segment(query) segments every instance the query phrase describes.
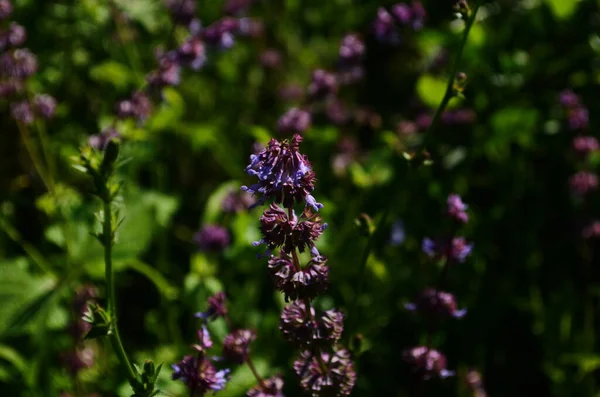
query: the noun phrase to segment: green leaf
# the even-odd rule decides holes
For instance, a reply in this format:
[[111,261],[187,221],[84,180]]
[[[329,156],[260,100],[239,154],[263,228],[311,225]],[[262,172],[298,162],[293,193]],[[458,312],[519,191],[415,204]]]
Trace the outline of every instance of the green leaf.
[[13,367],[20,372],[27,385],[31,385],[32,380],[31,377],[32,373],[29,369],[30,367],[26,360],[14,349],[8,346],[4,345],[0,345],[0,361],[5,361],[9,363]]
[[129,19],[136,21],[143,25],[145,29],[154,34],[166,22],[166,18],[161,18],[164,14],[161,2],[153,0],[138,0],[134,1],[128,0],[114,0],[114,3],[126,14]]
[[554,16],[558,19],[564,19],[569,18],[575,11],[577,6],[578,0],[545,0],[551,10]]
[[131,269],[136,271],[145,276],[154,284],[161,294],[163,296],[168,300],[173,300],[177,298],[178,294],[178,289],[169,283],[169,281],[159,272],[146,263],[137,260],[128,262],[126,266]]
[[107,61],[94,66],[89,73],[91,78],[95,81],[101,83],[107,83],[111,84],[116,88],[120,90],[127,88],[130,83],[134,81],[134,77],[129,68],[122,64],[114,61]]
[[[256,385],[256,379],[247,365],[239,367],[235,370],[233,372],[226,388],[218,393],[220,397],[232,397],[244,395],[249,389]],[[259,375],[264,378],[267,377],[270,370],[266,361],[260,358],[253,358],[253,362]]]

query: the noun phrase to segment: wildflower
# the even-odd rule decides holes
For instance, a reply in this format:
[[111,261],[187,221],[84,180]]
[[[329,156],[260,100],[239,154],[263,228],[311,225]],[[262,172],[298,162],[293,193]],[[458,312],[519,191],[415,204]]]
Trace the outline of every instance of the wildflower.
[[319,254],[315,246],[315,242],[322,233],[327,225],[322,223],[319,216],[311,214],[310,210],[305,210],[303,216],[305,220],[300,221],[293,211],[291,212],[292,218],[288,218],[288,215],[285,210],[273,202],[268,209],[266,209],[260,219],[260,227],[263,237],[258,243],[265,243],[270,250],[281,246],[287,252],[291,252],[296,249],[303,253],[307,248],[312,252],[315,257]]
[[221,210],[225,213],[236,213],[249,208],[254,204],[254,200],[252,198],[248,193],[244,192],[238,192],[231,190],[225,197],[221,203]]
[[424,379],[429,379],[433,377],[445,378],[454,375],[454,372],[446,369],[447,363],[445,356],[439,352],[426,346],[418,346],[420,347],[415,347],[404,352],[404,357],[407,362],[413,366],[416,373]]
[[431,288],[428,288],[421,292],[414,303],[405,304],[405,308],[412,311],[416,311],[428,315],[440,315],[444,317],[448,317],[450,316],[458,318],[463,317],[466,313],[465,309],[458,310],[455,298],[452,294],[436,290]]
[[257,38],[262,36],[264,32],[264,26],[262,22],[255,18],[251,18],[246,17],[238,19],[237,32],[240,36],[246,37]]
[[197,331],[198,343],[192,346],[198,352],[204,353],[212,347],[213,343],[208,330],[206,326],[204,325]]
[[97,150],[104,150],[106,146],[111,139],[117,139],[121,137],[120,133],[116,129],[112,128],[108,128],[99,134],[93,135],[88,138],[88,144]]
[[337,88],[337,80],[335,74],[326,71],[321,69],[318,69],[312,72],[312,78],[311,82],[308,87],[308,93],[310,97],[315,98],[322,98],[327,96],[336,92]]
[[297,203],[305,203],[316,211],[324,205],[318,203],[310,193],[313,191],[315,176],[307,157],[299,152],[299,145],[302,141],[302,137],[296,133],[290,141],[286,140],[280,142],[272,138],[267,146],[257,154],[250,156],[251,163],[246,167],[247,174],[258,177],[259,182],[249,187],[243,185],[241,190],[256,194],[263,194],[255,205],[262,204],[269,198],[273,198],[276,203],[282,203],[284,207],[290,207]]
[[174,371],[172,375],[173,380],[181,379],[184,384],[189,388],[195,391],[196,395],[204,395],[211,391],[215,392],[223,389],[227,381],[228,369],[221,370],[217,370],[211,362],[201,354],[196,358],[187,354],[179,363],[172,365]]
[[572,130],[586,129],[588,127],[589,119],[589,113],[587,108],[583,107],[576,107],[578,108],[571,109],[568,114],[568,121],[569,125]]
[[235,42],[233,34],[238,28],[238,20],[226,17],[215,22],[200,32],[201,38],[205,40],[206,43],[223,49],[231,48]]
[[325,112],[330,121],[337,125],[345,125],[350,121],[351,115],[348,110],[341,101],[337,100],[330,100],[326,105]]
[[280,52],[275,49],[267,49],[263,51],[260,55],[260,62],[262,66],[268,69],[274,69],[280,66],[282,62],[282,57]]
[[448,207],[447,211],[450,216],[459,222],[464,223],[468,223],[468,215],[466,211],[468,207],[462,200],[460,196],[456,194],[449,194],[447,201],[447,207]]
[[196,37],[192,37],[187,40],[178,48],[177,53],[177,57],[180,62],[185,66],[187,66],[194,70],[198,70],[203,67],[206,61],[206,49],[204,43],[200,38]]
[[282,389],[284,384],[282,377],[278,375],[268,379],[263,380],[263,385],[258,385],[248,391],[247,397],[284,397],[282,393]]
[[159,54],[158,60],[159,64],[159,68],[151,72],[147,77],[147,81],[152,89],[159,89],[168,86],[174,86],[179,84],[180,80],[180,72],[181,68],[175,53],[168,53],[166,54]]
[[33,105],[36,112],[38,114],[45,119],[51,119],[54,115],[56,108],[56,100],[52,96],[45,94],[36,94],[33,100]]
[[569,182],[570,187],[573,194],[578,196],[582,196],[598,188],[598,176],[593,173],[585,171],[581,171],[570,177]]
[[580,104],[580,100],[578,96],[571,90],[565,90],[560,93],[559,97],[559,101],[561,105],[565,108],[574,108],[579,106]]
[[356,379],[356,375],[353,364],[348,351],[344,349],[339,349],[332,354],[325,352],[318,352],[321,356],[322,362],[326,364],[326,368],[322,368],[318,358],[310,351],[306,351],[302,352],[300,357],[294,363],[294,369],[296,373],[300,378],[301,386],[314,397],[329,396],[346,396],[350,394],[354,386]]
[[200,249],[206,251],[218,252],[222,251],[230,245],[230,239],[229,232],[224,227],[216,225],[204,225],[199,231],[195,233],[193,239]]
[[224,12],[229,15],[234,15],[239,13],[245,10],[251,6],[254,0],[228,0],[225,4],[223,8]]
[[14,94],[22,90],[23,86],[23,82],[19,80],[7,80],[9,81],[0,82],[0,98],[4,98],[9,97]]
[[134,117],[140,120],[144,120],[148,118],[152,109],[152,104],[147,94],[141,91],[136,91],[130,99],[121,101],[117,104],[116,109],[117,116],[122,119],[130,117]]
[[1,21],[9,17],[12,13],[13,7],[12,8],[12,3],[8,0],[0,0],[0,21]]
[[574,138],[572,144],[574,149],[579,155],[584,156],[592,152],[598,151],[600,144],[596,138],[592,136],[579,136]]
[[209,297],[208,302],[208,309],[204,312],[200,312],[195,315],[197,318],[201,318],[205,320],[214,320],[220,317],[225,317],[227,314],[226,300],[226,296],[224,292],[219,292]]
[[323,256],[313,257],[305,267],[297,269],[289,255],[280,250],[279,256],[271,256],[268,262],[268,268],[277,289],[284,293],[286,302],[301,299],[313,299],[317,296],[324,294],[328,287],[328,268],[325,264],[327,259]]
[[466,242],[466,240],[462,237],[456,237],[451,240],[443,240],[435,241],[429,238],[424,238],[422,244],[422,249],[429,257],[441,259],[445,258],[452,261],[461,263],[465,261],[472,251],[473,245]]
[[295,84],[288,84],[283,86],[279,89],[278,94],[281,99],[285,101],[295,101],[300,99],[304,96],[304,92],[303,88],[299,85]]
[[337,343],[341,337],[343,330],[343,314],[336,310],[330,310],[326,312],[317,320],[314,308],[310,307],[308,311],[304,302],[300,301],[295,301],[285,307],[282,313],[280,323],[280,329],[287,340],[292,343],[304,347],[317,345],[322,346],[328,346]]
[[343,39],[339,51],[340,61],[342,66],[354,65],[362,60],[364,56],[366,48],[361,38],[356,34],[347,34]]
[[417,124],[413,121],[403,120],[398,123],[396,129],[399,135],[405,136],[409,136],[417,134],[419,131]]
[[30,104],[25,100],[22,101],[11,103],[11,116],[17,121],[27,125],[34,123],[34,116],[33,111]]
[[19,47],[25,42],[27,36],[26,31],[24,27],[15,22],[11,22],[9,26],[7,31],[3,32],[0,36],[0,50],[2,50]]
[[246,361],[250,344],[256,339],[256,335],[255,331],[244,329],[240,329],[232,332],[226,336],[223,342],[223,356],[228,360],[235,363],[241,364]]
[[297,133],[300,134],[306,131],[310,127],[311,123],[311,115],[308,111],[293,107],[287,111],[284,115],[282,115],[278,121],[277,128],[278,132],[282,134],[293,134]]
[[17,50],[6,52],[0,56],[0,75],[10,78],[22,79],[33,75],[37,70],[38,65],[36,57],[28,49],[15,49]]
[[375,35],[378,40],[391,44],[397,44],[399,41],[399,35],[398,31],[395,26],[394,18],[385,8],[381,7],[377,10],[377,15],[375,20],[373,23],[373,30]]

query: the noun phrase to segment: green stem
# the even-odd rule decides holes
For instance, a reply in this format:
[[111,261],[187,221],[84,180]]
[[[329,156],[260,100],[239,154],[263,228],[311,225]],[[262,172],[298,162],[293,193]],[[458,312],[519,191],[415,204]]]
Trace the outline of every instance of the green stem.
[[137,381],[137,377],[124,349],[120,336],[117,321],[116,295],[114,281],[114,275],[112,265],[112,248],[114,241],[113,236],[111,203],[110,200],[104,200],[104,215],[103,230],[105,262],[105,276],[108,293],[108,301],[107,308],[111,318],[111,331],[109,337],[114,350],[123,368],[126,370],[129,381],[133,386]]
[[475,21],[479,6],[480,5],[475,5],[470,16],[466,21],[465,27],[461,41],[452,66],[451,73],[444,96],[434,115],[430,125],[423,137],[422,147],[425,149],[428,144],[430,144],[433,138],[433,133],[438,123],[450,100],[454,95],[454,85],[456,76],[459,70],[460,63],[465,46],[471,29]]
[[247,354],[246,357],[246,362],[249,368],[253,374],[263,391],[267,391],[268,388],[266,386],[263,379],[258,372],[249,354]]

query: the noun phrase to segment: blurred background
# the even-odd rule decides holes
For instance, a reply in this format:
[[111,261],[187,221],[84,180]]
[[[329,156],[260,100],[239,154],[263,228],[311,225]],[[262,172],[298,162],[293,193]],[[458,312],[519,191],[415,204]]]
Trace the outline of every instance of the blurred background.
[[[345,311],[344,343],[354,348],[358,377],[353,396],[414,396],[417,386],[401,352],[426,341],[427,323],[404,308],[424,287],[436,285],[440,270],[420,249],[423,237],[447,234],[450,224],[445,214],[447,194],[459,193],[468,205],[470,221],[459,232],[475,244],[470,258],[450,269],[445,287],[469,313],[463,318],[439,323],[432,344],[446,355],[456,377],[426,382],[422,396],[473,396],[477,393],[465,378],[469,370],[479,370],[488,396],[599,396],[600,353],[597,345],[599,277],[597,253],[600,211],[595,174],[600,156],[592,138],[578,146],[573,139],[596,136],[594,116],[600,79],[600,2],[593,0],[501,0],[484,2],[467,41],[459,70],[468,76],[463,99],[452,100],[432,138],[433,165],[419,167],[406,159],[418,146],[445,91],[464,27],[450,1],[409,2],[411,17],[386,19],[380,6],[390,10],[397,2],[362,0],[188,1],[185,7],[157,0],[1,1],[0,7],[2,37],[0,41],[0,171],[0,394],[4,396],[130,396],[130,391],[107,340],[80,341],[80,316],[87,298],[105,299],[102,246],[89,234],[100,229],[94,213],[101,208],[87,176],[71,166],[83,145],[101,146],[106,136],[121,136],[123,164],[117,177],[124,182],[119,209],[124,219],[114,251],[121,332],[126,349],[137,363],[149,358],[165,364],[158,384],[167,396],[185,396],[184,386],[171,380],[171,368],[196,340],[196,312],[205,310],[207,297],[221,289],[228,294],[232,323],[258,330],[252,354],[261,375],[283,374],[287,396],[304,395],[291,368],[296,353],[283,339],[277,326],[284,301],[268,277],[263,247],[253,247],[263,207],[247,210],[252,199],[240,194],[240,186],[255,183],[244,171],[250,155],[274,137],[281,140],[297,130],[305,137],[300,150],[311,160],[317,179],[314,195],[325,206],[320,212],[328,227],[316,246],[329,259],[331,286],[317,306]],[[360,259],[368,242],[355,221],[364,213],[377,221],[388,207],[389,213],[363,272]],[[256,383],[247,367],[239,367],[221,396],[241,396]],[[343,38],[355,33],[365,48],[356,57],[339,55]],[[335,90],[313,75],[320,69],[336,74]],[[214,341],[222,340],[227,328],[219,321],[210,325]],[[281,119],[293,107],[308,111],[311,123],[301,117]],[[206,225],[222,226],[226,234],[206,233]],[[202,37],[201,43],[182,48],[192,37]],[[178,49],[179,59],[169,58],[169,51]],[[145,98],[131,97],[141,89]]]

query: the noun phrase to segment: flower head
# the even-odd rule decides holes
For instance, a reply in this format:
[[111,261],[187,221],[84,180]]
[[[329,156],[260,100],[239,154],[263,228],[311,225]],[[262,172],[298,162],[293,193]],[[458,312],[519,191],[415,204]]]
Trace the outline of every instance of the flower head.
[[306,209],[303,215],[304,220],[300,220],[293,211],[291,220],[285,210],[276,204],[272,203],[268,209],[266,209],[260,219],[260,229],[263,235],[261,242],[266,244],[270,250],[281,246],[288,253],[297,248],[300,252],[304,252],[307,248],[316,256],[318,252],[315,247],[315,242],[327,226],[321,222],[320,216],[310,214],[310,210]]
[[232,190],[228,192],[221,203],[221,210],[225,213],[236,213],[247,209],[253,205],[254,201],[249,193]]
[[312,118],[311,113],[305,110],[298,108],[293,107],[280,117],[278,121],[277,128],[278,132],[282,134],[293,134],[297,133],[300,134],[306,131],[310,127]]
[[449,316],[458,318],[463,317],[466,313],[465,309],[458,310],[455,297],[452,294],[436,290],[431,288],[427,288],[419,294],[414,303],[410,303],[405,305],[408,310],[415,311],[428,315],[448,317]]
[[141,121],[148,118],[152,109],[152,104],[147,94],[141,91],[138,91],[133,94],[131,98],[129,99],[118,102],[116,109],[117,117],[124,119],[129,117],[133,117]]
[[36,72],[38,67],[37,60],[34,54],[27,49],[17,49],[15,50],[6,52],[0,56],[0,76],[8,77],[9,78],[22,79],[31,76]]
[[336,92],[337,88],[337,79],[335,74],[331,73],[321,69],[313,70],[311,83],[309,84],[308,91],[309,96],[313,98],[322,98],[327,96]]
[[456,194],[449,194],[447,201],[447,211],[450,216],[459,222],[464,223],[468,223],[468,215],[466,211],[468,207],[462,200],[460,196]]
[[208,330],[206,326],[204,325],[197,331],[198,343],[194,345],[193,344],[193,348],[199,352],[205,352],[212,347],[213,343]]
[[176,24],[188,26],[192,21],[195,17],[196,9],[196,0],[165,0],[166,5],[169,13],[174,23]]
[[263,381],[263,385],[258,385],[249,390],[247,394],[246,393],[247,397],[283,397],[282,389],[284,384],[282,377],[278,375]]
[[321,356],[322,362],[326,363],[326,371],[321,366],[320,362],[311,351],[306,351],[302,352],[300,357],[294,362],[294,370],[299,377],[302,388],[308,392],[314,397],[335,396],[348,396],[351,392],[354,386],[356,379],[356,375],[350,353],[344,349],[339,349],[332,354],[325,352],[318,352]]
[[194,241],[201,250],[208,251],[218,252],[222,251],[229,246],[230,242],[229,232],[224,227],[217,225],[204,225],[199,231],[194,234]]
[[200,312],[195,315],[197,318],[201,318],[205,320],[214,320],[220,317],[225,317],[227,314],[226,297],[225,293],[221,291],[215,294],[208,298],[208,309],[204,312]]
[[589,119],[589,113],[587,108],[581,106],[569,110],[567,117],[569,126],[572,130],[576,130],[585,129],[588,127]]
[[580,100],[578,96],[571,90],[567,89],[567,90],[562,91],[559,96],[559,101],[561,105],[565,108],[574,108],[579,106],[580,104]]
[[339,51],[340,61],[343,67],[354,65],[360,62],[364,56],[366,48],[361,38],[356,34],[347,34],[343,39]]
[[452,240],[442,239],[436,241],[429,238],[424,238],[422,242],[422,249],[429,257],[441,259],[445,258],[452,261],[461,263],[465,261],[472,251],[473,245],[469,243],[462,237],[454,237]]
[[198,70],[205,64],[206,60],[206,49],[204,43],[200,38],[196,37],[191,37],[180,46],[177,50],[177,56],[182,65],[189,67],[194,70]]
[[258,153],[250,156],[251,163],[245,168],[249,175],[258,176],[259,182],[249,187],[242,185],[242,190],[255,194],[262,194],[261,198],[255,205],[264,203],[269,198],[273,198],[276,203],[282,203],[287,209],[297,203],[305,203],[316,211],[323,206],[310,194],[314,188],[315,176],[307,157],[299,152],[299,146],[302,141],[301,135],[295,134],[290,141],[286,140],[280,142],[272,138],[267,147]]
[[183,358],[179,363],[172,365],[173,370],[172,379],[175,380],[180,379],[189,388],[195,390],[196,395],[204,395],[209,392],[223,390],[227,381],[228,369],[221,370],[217,370],[211,362],[201,354],[198,358],[188,355]]
[[106,146],[111,139],[117,139],[121,137],[120,133],[116,129],[112,128],[108,128],[100,133],[93,135],[88,138],[88,144],[92,147],[97,150],[104,150]]
[[593,173],[585,171],[581,171],[570,177],[569,182],[570,187],[573,194],[577,196],[581,196],[585,195],[590,192],[597,189],[599,183],[597,175]]
[[234,33],[239,29],[239,21],[233,18],[225,17],[215,22],[201,31],[199,36],[208,44],[223,49],[231,48],[235,42]]
[[12,4],[9,0],[0,0],[0,21],[5,19],[9,17],[11,14],[13,9]]
[[303,301],[295,301],[286,306],[282,313],[280,323],[280,329],[283,333],[286,340],[301,347],[316,346],[327,346],[334,345],[341,337],[343,330],[343,314],[336,310],[330,310],[325,313],[317,320],[314,308],[309,307],[309,311]]
[[36,94],[33,100],[33,104],[35,112],[45,119],[51,119],[54,115],[56,108],[56,99],[50,95],[44,94]]
[[223,356],[228,360],[235,363],[242,364],[246,360],[249,350],[250,344],[256,339],[256,335],[255,331],[244,329],[240,329],[232,332],[226,336],[223,342]]
[[28,125],[33,123],[35,118],[31,105],[25,100],[22,101],[11,103],[11,115],[13,119],[22,123]]
[[27,36],[26,31],[24,27],[13,21],[9,26],[7,31],[3,32],[0,36],[0,50],[2,50],[19,47],[25,42]]
[[407,362],[414,367],[415,372],[424,379],[429,379],[433,377],[438,377],[443,378],[454,375],[454,372],[446,369],[447,363],[445,356],[439,352],[426,346],[419,346],[410,349],[404,352],[404,357]]
[[579,155],[584,156],[592,152],[598,151],[600,148],[600,144],[597,138],[590,136],[578,136],[573,139],[573,148]]
[[301,299],[313,299],[317,296],[324,294],[328,287],[328,268],[325,264],[327,259],[323,256],[313,257],[308,264],[300,269],[296,268],[290,256],[281,250],[278,256],[271,256],[268,263],[269,271],[277,289],[284,293],[286,302]]

